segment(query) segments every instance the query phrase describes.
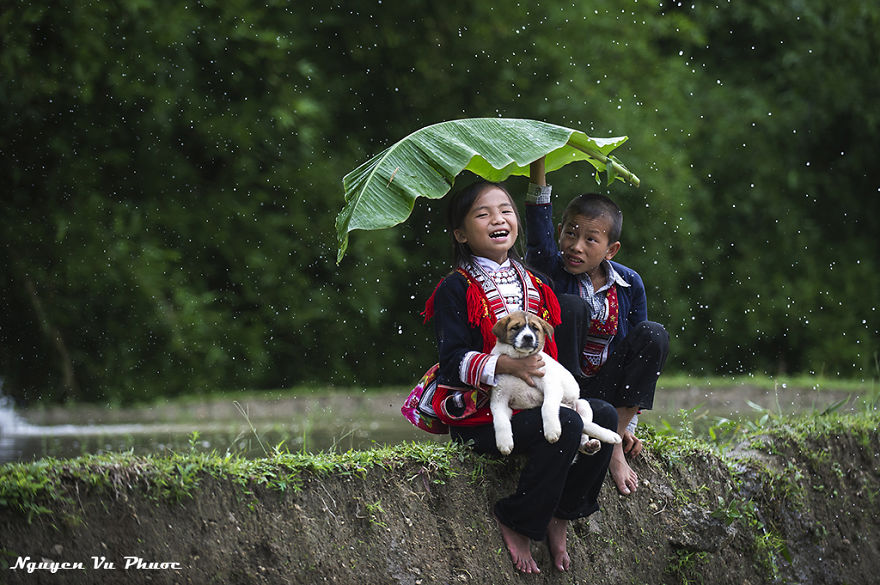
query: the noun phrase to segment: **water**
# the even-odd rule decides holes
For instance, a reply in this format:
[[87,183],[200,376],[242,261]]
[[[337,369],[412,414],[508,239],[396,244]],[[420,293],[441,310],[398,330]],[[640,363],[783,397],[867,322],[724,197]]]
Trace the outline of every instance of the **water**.
[[[202,401],[168,402],[139,408],[114,408],[106,406],[52,407],[16,410],[8,399],[0,396],[0,462],[29,461],[45,457],[67,458],[87,454],[128,451],[138,454],[165,454],[195,450],[222,454],[231,452],[250,457],[266,456],[277,450],[294,452],[343,451],[417,440],[447,440],[447,436],[431,435],[412,426],[402,416],[399,409],[407,391],[400,389],[386,392],[334,391],[308,396],[290,396],[282,394],[252,398],[213,398]],[[865,409],[864,401],[850,392],[808,389],[777,388],[768,390],[742,385],[722,388],[687,384],[685,388],[659,389],[653,410],[643,413],[639,420],[642,425],[679,427],[681,410],[689,410],[690,421],[707,428],[720,417],[757,419],[765,411],[786,414],[824,410],[844,400],[843,410]]]
[[0,395],[0,462],[12,460],[17,451],[16,448],[17,437],[21,434],[28,432],[30,425],[17,416],[11,406],[11,402],[7,397]]
[[269,456],[276,450],[296,452],[343,451],[424,439],[446,440],[446,437],[434,437],[410,425],[400,413],[404,391],[390,393],[330,393],[322,396],[262,398],[247,400],[217,399],[188,403],[170,403],[138,408],[115,408],[86,405],[78,407],[55,407],[16,411],[8,399],[0,396],[0,462],[29,461],[45,457],[68,458],[86,454],[97,454],[130,450],[137,454],[164,454],[196,450],[223,454],[230,452],[249,457]]

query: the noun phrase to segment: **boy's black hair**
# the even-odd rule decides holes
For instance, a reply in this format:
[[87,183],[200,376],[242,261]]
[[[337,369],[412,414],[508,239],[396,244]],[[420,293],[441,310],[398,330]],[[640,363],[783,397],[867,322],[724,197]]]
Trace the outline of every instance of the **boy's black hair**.
[[622,232],[623,216],[620,208],[615,202],[606,196],[595,193],[586,193],[572,199],[563,211],[562,222],[564,226],[574,215],[581,215],[589,219],[597,219],[605,216],[611,224],[608,234],[609,243],[619,242]]
[[[501,190],[509,197],[517,219],[518,230],[522,231],[522,223],[515,203],[506,188],[501,184],[483,180],[479,180],[454,193],[447,208],[447,223],[453,246],[453,270],[460,265],[469,263],[474,256],[468,244],[458,242],[455,236],[455,230],[461,228],[468,212],[479,195],[493,187]],[[508,256],[522,262],[520,255],[516,248],[520,246],[518,237],[516,244],[508,251]]]

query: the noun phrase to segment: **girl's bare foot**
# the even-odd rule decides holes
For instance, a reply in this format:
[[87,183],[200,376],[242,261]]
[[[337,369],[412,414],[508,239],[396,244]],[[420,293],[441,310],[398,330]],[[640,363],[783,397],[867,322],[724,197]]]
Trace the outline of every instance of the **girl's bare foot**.
[[555,566],[559,571],[567,571],[570,567],[570,558],[567,551],[567,527],[568,521],[554,517],[550,522],[547,529],[547,533],[548,547]]
[[496,521],[498,525],[505,543],[511,556],[512,562],[518,570],[524,573],[541,573],[531,554],[530,547],[530,539],[506,526],[496,516]]
[[610,472],[619,492],[624,495],[629,495],[637,489],[638,483],[638,479],[637,475],[627,462],[621,444],[616,444],[614,448],[609,467]]

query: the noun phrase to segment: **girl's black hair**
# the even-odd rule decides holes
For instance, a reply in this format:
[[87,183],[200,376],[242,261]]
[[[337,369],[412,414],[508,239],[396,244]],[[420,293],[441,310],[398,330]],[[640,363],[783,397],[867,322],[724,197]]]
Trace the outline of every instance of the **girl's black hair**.
[[[453,250],[453,270],[460,265],[469,263],[474,256],[469,244],[458,242],[455,237],[455,230],[461,228],[468,213],[478,196],[487,190],[494,187],[503,191],[511,201],[517,221],[518,231],[522,232],[522,223],[515,203],[507,190],[502,184],[483,180],[478,180],[452,195],[447,211],[447,225],[452,242]],[[521,257],[517,249],[520,245],[518,240],[508,253],[508,256],[522,262]]]

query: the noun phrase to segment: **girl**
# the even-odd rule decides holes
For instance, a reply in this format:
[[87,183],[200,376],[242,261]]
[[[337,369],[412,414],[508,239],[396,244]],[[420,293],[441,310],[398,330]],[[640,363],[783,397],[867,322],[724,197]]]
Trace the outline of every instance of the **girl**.
[[[498,454],[487,396],[497,374],[514,374],[532,385],[534,377],[543,376],[543,362],[538,355],[520,359],[488,355],[496,340],[490,330],[499,317],[516,310],[526,310],[541,317],[554,326],[560,323],[558,302],[551,289],[524,267],[513,249],[519,230],[519,215],[508,192],[498,183],[478,182],[453,195],[449,208],[448,223],[453,242],[455,270],[440,282],[426,305],[426,319],[434,318],[439,355],[438,387],[432,404],[440,419],[450,427],[451,439],[472,445],[476,453]],[[530,551],[530,540],[546,540],[555,566],[563,572],[571,566],[566,547],[567,521],[586,516],[598,510],[597,497],[607,471],[613,447],[605,444],[597,455],[576,457],[584,422],[572,409],[561,408],[562,438],[550,445],[543,436],[540,408],[518,411],[512,417],[515,452],[528,456],[515,493],[496,502],[493,512],[515,567],[525,573],[540,573]],[[611,430],[617,427],[616,410],[604,401],[590,399],[595,422]],[[544,351],[555,358],[557,349],[553,340],[548,340]]]

